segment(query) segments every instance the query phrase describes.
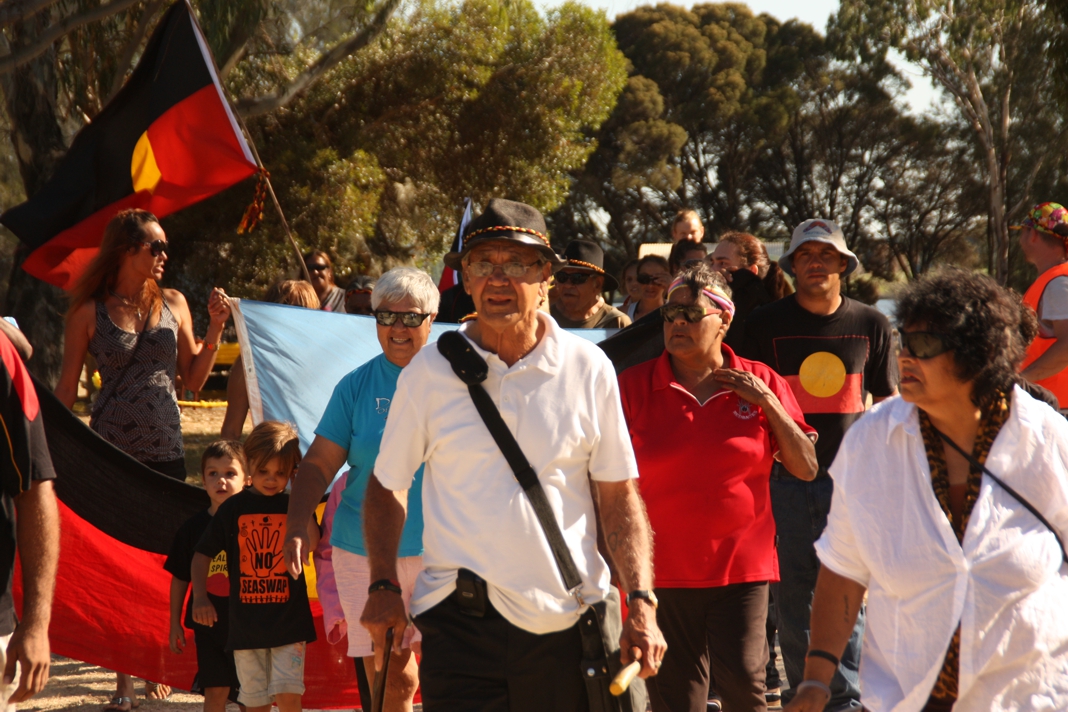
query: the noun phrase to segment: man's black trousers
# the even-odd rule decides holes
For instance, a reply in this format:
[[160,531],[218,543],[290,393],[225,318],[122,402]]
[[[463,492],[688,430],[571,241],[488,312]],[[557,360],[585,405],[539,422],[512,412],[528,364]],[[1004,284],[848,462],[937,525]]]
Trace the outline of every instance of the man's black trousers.
[[488,603],[485,617],[467,616],[451,597],[415,618],[415,622],[422,635],[422,659],[419,671],[423,708],[427,712],[587,712],[588,706],[585,685],[581,675],[582,648],[577,618],[575,626],[560,632],[538,635],[522,630],[509,622]]

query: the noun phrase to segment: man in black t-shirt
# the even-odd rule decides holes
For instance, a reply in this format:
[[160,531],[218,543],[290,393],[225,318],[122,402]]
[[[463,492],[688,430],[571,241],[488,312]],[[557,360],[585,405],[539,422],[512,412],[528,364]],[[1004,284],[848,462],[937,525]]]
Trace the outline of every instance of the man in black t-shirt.
[[[755,310],[748,319],[742,356],[769,364],[790,383],[807,422],[818,431],[816,447],[820,470],[816,480],[804,483],[776,466],[772,473],[771,494],[779,541],[780,582],[774,594],[785,669],[793,692],[804,678],[812,597],[820,565],[813,545],[826,525],[834,486],[827,471],[847,430],[864,412],[869,394],[877,402],[896,393],[897,376],[889,322],[879,311],[841,295],[841,280],[860,266],[855,255],[847,249],[841,229],[828,219],[805,221],[794,230],[789,250],[778,263],[795,281],[797,293]],[[859,659],[864,623],[863,610],[830,685],[829,711],[860,709]]]
[[[6,687],[0,693],[0,708],[25,700],[42,690],[48,680],[50,661],[48,633],[59,550],[59,514],[52,483],[55,475],[45,437],[43,421],[33,382],[15,347],[6,335],[0,334],[0,418],[5,434],[0,440],[0,508],[2,512],[0,531],[0,664],[6,677],[15,677],[16,660],[21,669],[16,688]],[[21,559],[24,600],[22,620],[16,625],[12,596],[12,583],[16,549]]]

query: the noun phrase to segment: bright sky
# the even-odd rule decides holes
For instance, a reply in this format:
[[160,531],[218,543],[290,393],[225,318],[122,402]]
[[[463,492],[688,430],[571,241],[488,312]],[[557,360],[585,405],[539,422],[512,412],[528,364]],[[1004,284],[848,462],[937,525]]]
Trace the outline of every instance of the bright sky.
[[[783,20],[795,17],[811,25],[821,32],[825,31],[828,17],[837,10],[839,0],[748,0],[747,4],[756,13],[766,13]],[[913,86],[906,99],[913,110],[922,111],[930,106],[934,102],[939,101],[939,95],[922,74],[919,68],[901,60],[896,62]],[[604,9],[610,18],[643,5],[657,4],[660,0],[578,0],[589,6]],[[672,0],[677,4],[688,6],[694,5],[693,0]],[[549,6],[557,4],[551,0],[542,0],[542,4]]]

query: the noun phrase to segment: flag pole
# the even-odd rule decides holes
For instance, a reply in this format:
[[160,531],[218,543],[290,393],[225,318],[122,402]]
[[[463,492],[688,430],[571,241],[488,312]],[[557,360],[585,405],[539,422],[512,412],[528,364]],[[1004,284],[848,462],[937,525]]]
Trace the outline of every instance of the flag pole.
[[[209,47],[206,52],[212,63],[214,78],[218,83],[229,106],[230,112],[240,125],[260,172],[260,179],[264,181],[288,239],[293,249],[305,281],[310,282],[310,274],[298,245],[285,217],[270,180],[269,176],[242,116],[236,111],[221,78],[216,61]],[[183,0],[201,38],[205,37],[196,14],[188,0]]]
[[310,274],[302,255],[285,217],[272,185],[270,179],[242,117],[235,110],[234,114],[241,126],[249,146],[260,169],[260,179],[264,181],[288,239],[297,257],[299,265],[305,281],[310,282]]

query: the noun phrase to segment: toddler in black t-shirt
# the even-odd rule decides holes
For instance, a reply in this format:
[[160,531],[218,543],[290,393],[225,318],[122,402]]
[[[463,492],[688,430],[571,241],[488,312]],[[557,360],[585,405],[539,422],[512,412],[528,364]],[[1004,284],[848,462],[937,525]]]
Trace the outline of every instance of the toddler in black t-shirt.
[[[187,521],[177,532],[164,568],[172,575],[170,594],[170,650],[180,655],[187,645],[181,616],[191,581],[191,566],[197,544],[221,504],[246,486],[246,465],[241,442],[221,439],[210,444],[202,455],[201,470],[204,486],[211,502],[210,507]],[[210,563],[206,586],[208,597],[222,613],[213,628],[194,623],[192,600],[186,607],[184,626],[193,631],[196,644],[198,672],[190,689],[204,694],[204,712],[224,712],[228,698],[236,699],[238,683],[233,654],[227,650],[229,585],[226,552],[220,552]]]
[[[244,448],[251,486],[222,503],[197,545],[192,567],[194,621],[210,628],[221,618],[206,589],[210,562],[222,550],[230,563],[229,631],[226,649],[232,650],[241,690],[238,700],[252,712],[269,712],[272,702],[283,712],[300,712],[307,643],[316,639],[304,572],[296,580],[289,575],[283,553],[289,495],[284,491],[301,458],[296,431],[288,424],[269,420],[257,426],[245,441]],[[310,550],[318,544],[319,531],[314,518],[309,526]]]

